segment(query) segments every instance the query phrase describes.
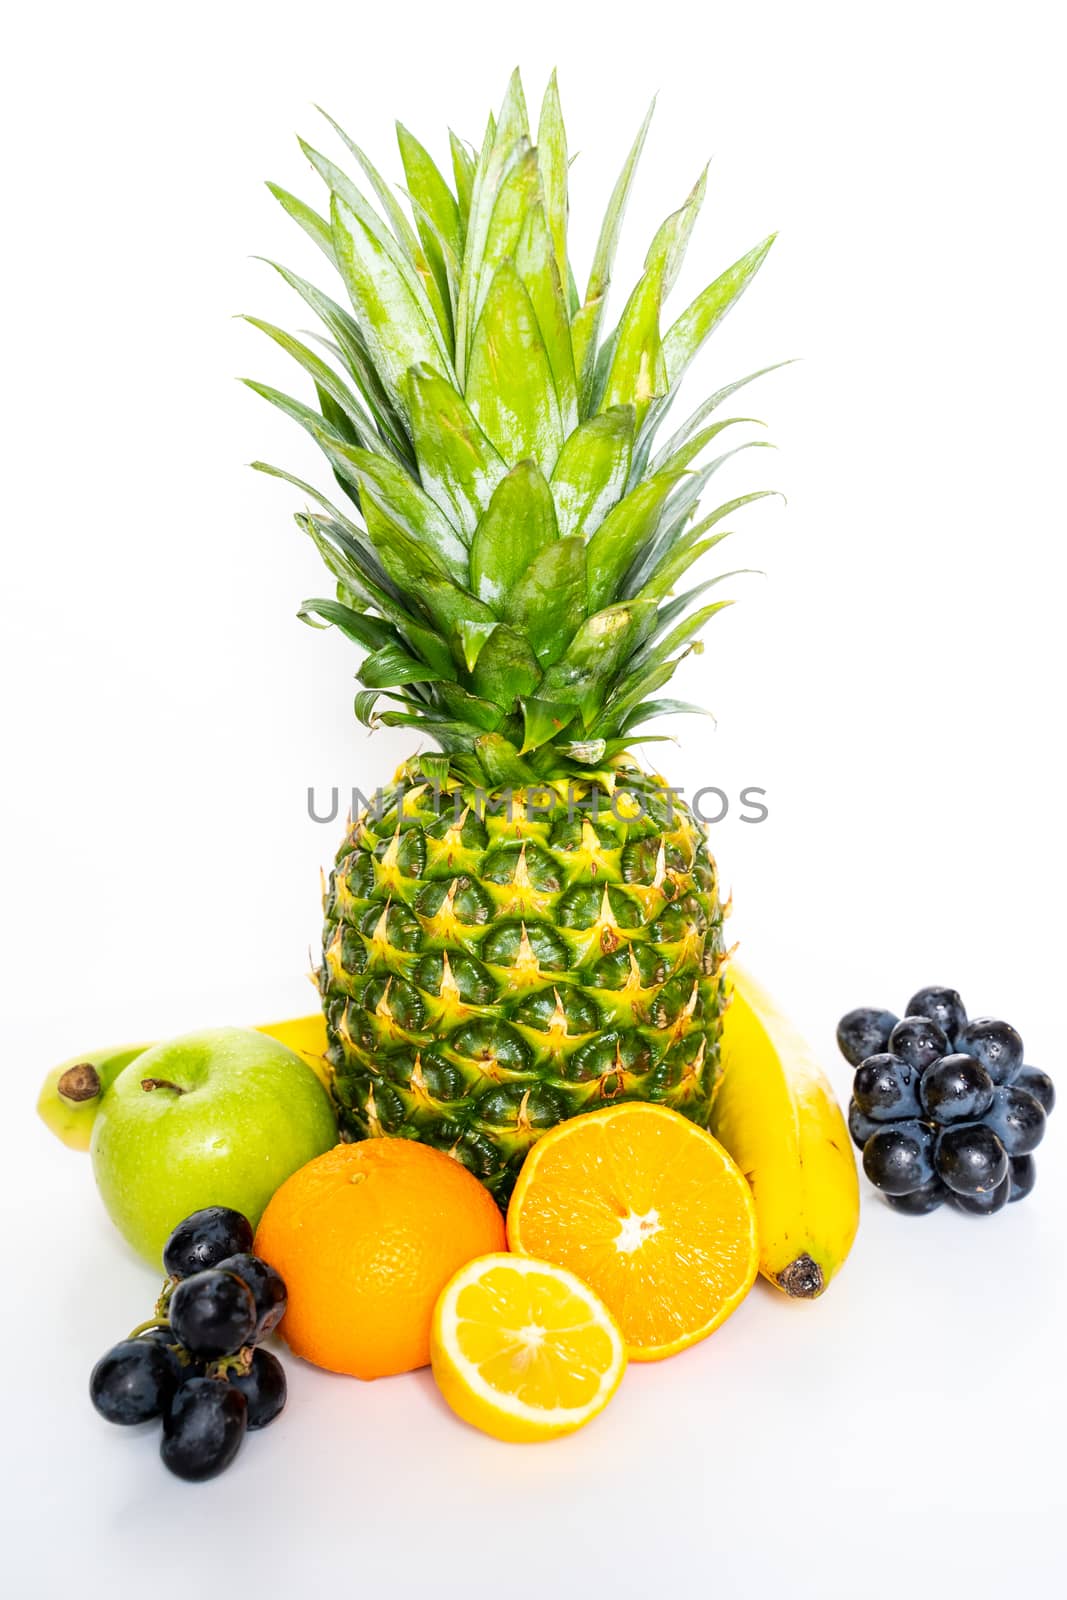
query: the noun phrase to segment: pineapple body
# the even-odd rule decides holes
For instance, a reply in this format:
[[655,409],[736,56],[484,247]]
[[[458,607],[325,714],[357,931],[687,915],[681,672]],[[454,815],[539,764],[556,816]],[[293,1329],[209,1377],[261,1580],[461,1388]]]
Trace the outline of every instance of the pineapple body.
[[527,1151],[540,1134],[567,1117],[622,1099],[658,1100],[705,1126],[718,1078],[725,950],[714,860],[691,812],[658,781],[628,765],[611,779],[487,793],[456,777],[442,785],[425,781],[416,761],[375,809],[354,821],[328,881],[321,983],[329,1037],[328,1057],[343,1130],[348,1137],[401,1136],[429,1142],[463,1162],[505,1203]]

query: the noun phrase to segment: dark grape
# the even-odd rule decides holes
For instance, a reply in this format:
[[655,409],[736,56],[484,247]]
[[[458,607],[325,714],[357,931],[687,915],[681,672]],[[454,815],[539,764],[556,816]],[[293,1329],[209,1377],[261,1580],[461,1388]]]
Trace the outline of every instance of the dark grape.
[[249,1432],[265,1427],[276,1418],[286,1404],[287,1382],[282,1364],[270,1351],[255,1349],[250,1369],[246,1375],[230,1372],[227,1380],[244,1395],[248,1403],[247,1424]]
[[980,1123],[966,1123],[950,1127],[939,1135],[935,1149],[934,1162],[939,1176],[954,1192],[965,1195],[990,1194],[1003,1182],[1008,1173],[1008,1160],[1002,1142],[993,1130]]
[[849,1103],[848,1118],[849,1131],[854,1143],[858,1148],[862,1149],[867,1141],[880,1125],[869,1118],[858,1106],[853,1098]]
[[257,1323],[256,1303],[252,1291],[246,1283],[232,1273],[211,1269],[192,1276],[177,1284],[169,1304],[169,1315],[172,1328],[180,1343],[194,1355],[212,1360],[232,1354],[252,1341]]
[[890,1036],[888,1049],[921,1073],[935,1061],[949,1053],[950,1045],[946,1035],[937,1023],[926,1017],[906,1016],[894,1028]]
[[884,1053],[871,1056],[855,1072],[853,1086],[853,1097],[860,1111],[873,1121],[881,1123],[919,1116],[920,1108],[917,1092],[918,1072],[893,1054]]
[[228,1256],[251,1249],[254,1235],[251,1225],[241,1213],[227,1207],[213,1206],[194,1212],[173,1230],[164,1248],[163,1257],[164,1269],[169,1276],[181,1279],[215,1266]]
[[1016,1074],[1012,1082],[1018,1087],[1024,1089],[1038,1100],[1047,1115],[1051,1114],[1055,1104],[1055,1091],[1053,1081],[1047,1073],[1025,1064]]
[[863,1166],[869,1181],[886,1194],[895,1195],[909,1194],[929,1183],[935,1177],[931,1159],[932,1136],[930,1130],[918,1121],[906,1121],[881,1127],[864,1145]]
[[1015,1083],[1000,1086],[995,1090],[992,1108],[985,1114],[984,1121],[997,1134],[1009,1156],[1029,1155],[1036,1149],[1044,1135],[1047,1119],[1043,1107],[1033,1094]]
[[1010,1081],[1023,1064],[1023,1041],[1017,1031],[1008,1023],[994,1018],[980,1018],[967,1023],[959,1035],[958,1048],[974,1057],[984,1066],[996,1086]]
[[232,1462],[243,1440],[247,1425],[248,1403],[244,1393],[224,1379],[201,1377],[191,1379],[179,1389],[164,1418],[161,1457],[165,1465],[178,1476],[189,1481],[203,1481],[220,1473]]
[[256,1304],[257,1322],[253,1342],[259,1342],[278,1326],[286,1310],[287,1296],[285,1284],[278,1272],[270,1265],[249,1253],[242,1253],[227,1258],[218,1264],[218,1270],[230,1272],[239,1277],[251,1290]]
[[908,1215],[925,1215],[941,1206],[948,1197],[950,1192],[936,1176],[920,1188],[909,1193],[898,1195],[885,1193],[883,1198],[894,1209]]
[[994,1086],[987,1072],[973,1057],[960,1053],[947,1055],[929,1067],[922,1076],[919,1087],[919,1096],[924,1112],[940,1124],[948,1124],[960,1121],[972,1121],[982,1117],[993,1103]]
[[837,1028],[837,1042],[843,1055],[850,1065],[856,1067],[869,1057],[886,1050],[890,1033],[898,1020],[891,1012],[870,1008],[856,1008],[841,1018]]
[[162,1415],[178,1386],[178,1379],[168,1352],[153,1340],[133,1339],[118,1343],[95,1364],[90,1379],[90,1397],[97,1412],[110,1422],[127,1426],[145,1422]]
[[136,1337],[140,1340],[152,1343],[165,1352],[171,1364],[178,1382],[183,1381],[185,1377],[191,1375],[190,1357],[184,1364],[179,1353],[177,1338],[168,1324],[146,1329]]
[[917,992],[907,1004],[905,1015],[928,1017],[939,1026],[952,1046],[967,1021],[966,1012],[958,992],[950,988],[928,987]]
[[948,1197],[952,1205],[958,1210],[975,1215],[988,1216],[996,1213],[1007,1205],[1011,1196],[1012,1183],[1010,1173],[992,1192],[966,1195],[949,1191]]
[[1010,1200],[1014,1202],[1025,1198],[1032,1190],[1036,1181],[1036,1163],[1031,1155],[1010,1157],[1010,1171],[1011,1187]]

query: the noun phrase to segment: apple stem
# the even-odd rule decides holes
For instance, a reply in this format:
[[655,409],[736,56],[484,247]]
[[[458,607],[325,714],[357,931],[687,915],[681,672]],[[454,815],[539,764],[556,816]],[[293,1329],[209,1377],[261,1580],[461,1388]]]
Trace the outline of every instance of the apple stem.
[[180,1095],[185,1092],[181,1087],[168,1080],[156,1078],[147,1078],[140,1081],[142,1090],[149,1091],[160,1089],[169,1089]]

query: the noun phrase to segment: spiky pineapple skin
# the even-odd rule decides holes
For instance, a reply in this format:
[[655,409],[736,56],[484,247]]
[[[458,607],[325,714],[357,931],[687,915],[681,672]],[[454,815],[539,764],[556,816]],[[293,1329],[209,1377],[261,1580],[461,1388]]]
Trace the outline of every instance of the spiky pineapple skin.
[[340,849],[326,889],[321,983],[334,1091],[344,1137],[400,1136],[427,1142],[461,1160],[505,1205],[526,1154],[538,1137],[565,1118],[623,1099],[656,1100],[706,1126],[719,1076],[719,1038],[725,1002],[723,918],[714,861],[691,811],[659,781],[629,766],[618,777],[483,795],[457,777],[438,788],[424,780],[415,761],[378,805],[355,820]]

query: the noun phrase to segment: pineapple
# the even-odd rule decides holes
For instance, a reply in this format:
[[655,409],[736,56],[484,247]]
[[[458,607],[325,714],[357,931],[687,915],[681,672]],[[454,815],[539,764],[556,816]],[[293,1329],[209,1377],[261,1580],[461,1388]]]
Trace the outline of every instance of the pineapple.
[[250,319],[300,363],[314,385],[316,407],[256,382],[250,386],[304,427],[322,449],[346,502],[344,509],[282,469],[256,466],[297,486],[312,504],[296,516],[334,579],[334,594],[303,603],[305,622],[337,628],[364,651],[354,711],[363,724],[411,727],[421,749],[348,831],[327,884],[321,981],[335,1097],[346,1137],[414,1137],[452,1153],[505,1202],[529,1146],[559,1120],[621,1098],[655,1099],[706,1125],[718,1076],[726,949],[716,871],[702,831],[676,793],[633,761],[638,729],[662,713],[694,708],[657,696],[723,600],[698,604],[717,576],[676,594],[681,576],[724,536],[723,519],[765,491],[746,494],[701,515],[698,498],[729,451],[697,464],[732,419],[714,419],[714,411],[750,377],[718,389],[664,440],[662,429],[688,365],[763,263],[773,235],[732,265],[669,324],[662,314],[704,195],[704,177],[652,239],[639,280],[610,332],[603,319],[623,212],[649,123],[646,116],[609,201],[584,299],[568,261],[567,147],[554,76],[533,138],[517,72],[478,152],[451,137],[452,184],[407,129],[397,130],[411,216],[359,147],[333,125],[381,208],[322,153],[302,146],[329,193],[321,213],[283,189],[271,189],[339,275],[348,308],[284,267],[276,269],[323,323],[325,356],[273,325]]

